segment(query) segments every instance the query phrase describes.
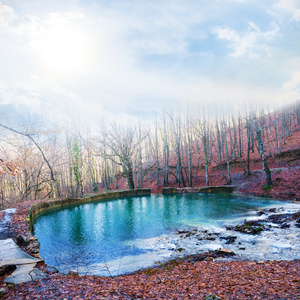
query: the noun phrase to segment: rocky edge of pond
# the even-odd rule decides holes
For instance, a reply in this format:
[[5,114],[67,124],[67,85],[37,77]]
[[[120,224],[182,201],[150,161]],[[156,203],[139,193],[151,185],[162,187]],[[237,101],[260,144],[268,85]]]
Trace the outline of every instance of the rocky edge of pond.
[[[269,230],[273,227],[284,229],[290,227],[292,222],[294,221],[294,226],[300,228],[300,210],[299,212],[278,214],[269,215],[266,219],[249,221],[245,220],[243,224],[234,226],[226,226],[226,230],[232,230],[248,234],[259,234],[260,232]],[[257,215],[260,216],[272,212],[277,212],[284,209],[281,208],[277,209],[273,208],[271,209],[265,209],[258,212]]]
[[[269,215],[266,218],[247,221],[245,218],[244,223],[233,226],[225,226],[227,231],[234,231],[249,235],[258,235],[265,231],[269,231],[273,228],[284,230],[292,226],[300,229],[300,211],[292,213],[279,213],[285,209],[283,208],[273,208],[269,209],[264,209],[257,212],[257,216]],[[200,230],[196,227],[191,229],[183,230],[179,230],[175,233],[180,237],[181,241],[174,250],[180,252],[184,252],[185,248],[181,246],[182,241],[189,239],[204,241],[226,241],[224,245],[236,244],[238,250],[245,250],[246,248],[234,233],[228,234],[217,232],[212,232],[208,230]],[[227,257],[227,260],[231,260],[235,259],[239,260],[244,259],[239,256],[235,257],[236,253],[234,251],[227,249],[220,249],[204,253],[201,257],[204,259],[209,259],[209,260]],[[269,214],[271,213],[277,213],[275,214]]]

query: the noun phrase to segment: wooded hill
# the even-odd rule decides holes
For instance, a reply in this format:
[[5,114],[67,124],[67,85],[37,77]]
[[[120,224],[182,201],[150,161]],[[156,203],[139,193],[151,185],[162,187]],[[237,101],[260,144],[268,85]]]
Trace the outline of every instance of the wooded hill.
[[[236,114],[222,114],[211,116],[202,111],[198,113],[162,112],[161,116],[150,124],[141,121],[131,125],[112,122],[103,122],[92,135],[92,129],[83,131],[77,129],[73,131],[58,129],[45,130],[29,124],[26,129],[20,130],[0,123],[0,208],[4,208],[26,200],[50,198],[79,197],[102,190],[149,187],[155,192],[160,192],[165,186],[188,187],[230,184],[238,184],[241,192],[267,195],[282,198],[300,198],[298,185],[300,146],[300,101],[293,104],[271,112],[264,109],[241,110]],[[290,179],[290,185],[283,188]]]

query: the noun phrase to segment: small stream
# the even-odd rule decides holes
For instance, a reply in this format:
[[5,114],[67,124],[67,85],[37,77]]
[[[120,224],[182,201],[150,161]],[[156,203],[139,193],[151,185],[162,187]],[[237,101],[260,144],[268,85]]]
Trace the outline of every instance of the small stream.
[[15,213],[16,209],[17,208],[11,208],[7,209],[0,212],[5,212],[5,214],[2,218],[0,222],[0,238],[1,240],[13,237],[13,235],[8,229],[8,227],[7,227],[13,213]]

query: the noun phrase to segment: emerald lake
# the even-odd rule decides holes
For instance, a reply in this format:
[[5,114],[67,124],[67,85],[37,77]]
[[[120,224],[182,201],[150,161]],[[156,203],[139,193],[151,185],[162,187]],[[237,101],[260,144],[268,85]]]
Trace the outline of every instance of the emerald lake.
[[[290,202],[280,202],[273,200],[253,198],[246,198],[229,195],[217,194],[190,194],[162,195],[156,194],[152,196],[124,198],[102,202],[85,204],[53,211],[39,217],[34,223],[34,234],[38,239],[41,245],[40,252],[41,256],[48,265],[58,268],[60,272],[66,273],[70,270],[77,270],[82,274],[86,273],[99,275],[122,274],[153,265],[157,261],[162,261],[171,257],[176,249],[176,231],[185,229],[194,228],[209,230],[224,230],[224,224],[237,224],[247,218],[256,216],[256,211],[262,208],[288,205]],[[211,248],[218,248],[218,243],[205,244],[203,250]]]

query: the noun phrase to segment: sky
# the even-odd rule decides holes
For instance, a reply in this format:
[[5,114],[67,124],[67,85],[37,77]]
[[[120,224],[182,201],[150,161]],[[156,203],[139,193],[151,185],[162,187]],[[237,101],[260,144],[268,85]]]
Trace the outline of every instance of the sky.
[[75,120],[79,124],[92,124],[104,118],[150,119],[162,111],[177,107],[206,107],[213,110],[221,106],[233,108],[250,103],[277,106],[300,99],[300,0],[134,0],[42,0],[0,0],[0,121],[12,124],[21,120],[42,120],[56,124]]

